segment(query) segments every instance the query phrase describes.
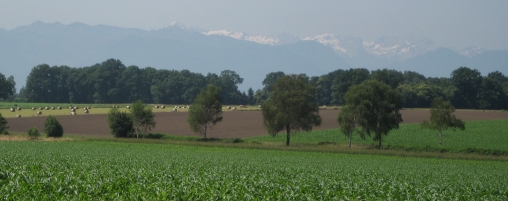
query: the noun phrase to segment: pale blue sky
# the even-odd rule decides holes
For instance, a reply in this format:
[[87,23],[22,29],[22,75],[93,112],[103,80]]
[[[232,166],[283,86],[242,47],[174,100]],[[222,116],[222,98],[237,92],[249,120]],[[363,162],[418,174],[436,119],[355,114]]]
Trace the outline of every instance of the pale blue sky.
[[470,46],[480,46],[489,50],[508,49],[508,0],[473,1],[465,0],[451,0],[393,1],[385,0],[371,1],[361,0],[355,1],[307,0],[254,0],[250,1],[234,0],[184,0],[180,1],[150,0],[141,1],[125,0],[77,0],[73,1],[55,0],[36,1],[32,0],[0,0],[0,27],[8,30],[40,20],[47,23],[58,22],[65,24],[80,22],[91,25],[101,24],[133,28],[141,28],[146,30],[163,28],[176,21],[186,25],[212,30],[224,29],[232,31],[242,31],[250,35],[275,35],[285,32],[302,37],[325,33],[337,34],[343,36],[357,36],[367,40],[374,40],[382,36],[406,36],[425,37],[434,41],[436,45],[461,49]]

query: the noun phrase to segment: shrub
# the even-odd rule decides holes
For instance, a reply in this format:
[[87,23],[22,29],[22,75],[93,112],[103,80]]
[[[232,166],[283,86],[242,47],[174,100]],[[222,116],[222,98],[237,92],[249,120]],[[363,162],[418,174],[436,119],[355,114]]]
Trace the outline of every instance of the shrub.
[[109,131],[116,137],[128,137],[133,133],[134,129],[134,124],[132,118],[128,114],[124,112],[120,112],[118,108],[111,108],[108,114],[108,123],[111,130]]
[[33,127],[29,129],[27,133],[28,133],[28,134],[31,138],[32,139],[37,139],[40,135],[38,129],[35,127]]
[[245,141],[243,139],[239,138],[235,138],[233,141],[233,143],[242,143]]
[[53,137],[55,138],[64,136],[63,135],[63,128],[56,118],[52,116],[49,116],[46,120],[44,124],[44,130],[47,135],[47,137]]

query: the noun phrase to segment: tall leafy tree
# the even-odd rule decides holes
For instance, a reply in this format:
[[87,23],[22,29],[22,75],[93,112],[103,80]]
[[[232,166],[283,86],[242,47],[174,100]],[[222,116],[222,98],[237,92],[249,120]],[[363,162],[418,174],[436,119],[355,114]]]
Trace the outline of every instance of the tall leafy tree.
[[427,78],[423,75],[419,73],[411,71],[404,71],[403,74],[403,83],[406,84],[412,84],[410,83],[418,84],[422,82],[426,82]]
[[274,136],[279,132],[285,130],[286,132],[286,145],[289,146],[290,142],[290,135],[292,130],[296,131],[301,130],[309,131],[314,126],[318,126],[321,124],[322,120],[319,114],[319,106],[314,102],[315,96],[315,89],[312,85],[308,84],[308,78],[303,75],[290,75],[279,77],[273,86],[269,99],[262,104],[263,121],[266,128],[269,133]]
[[482,84],[479,96],[478,106],[482,109],[508,109],[508,95],[505,93],[508,92],[504,89],[503,84],[508,84],[507,78],[500,72],[496,71],[488,74],[489,75],[482,79]]
[[240,104],[242,101],[242,95],[238,89],[238,85],[243,83],[244,79],[239,76],[235,71],[227,70],[223,70],[225,71],[222,71],[219,77],[220,84],[218,85],[221,89],[221,96],[223,99],[223,103],[226,104]]
[[147,130],[150,130],[157,125],[154,119],[155,115],[153,114],[152,109],[151,107],[146,107],[140,99],[132,104],[130,111],[132,115],[134,125],[136,129],[136,135],[138,138],[140,131],[141,133],[141,128],[143,128],[143,134],[147,134]]
[[335,73],[332,86],[332,97],[331,104],[336,105],[345,105],[345,100],[346,94],[350,87],[354,85],[359,84],[363,82],[368,79],[370,74],[369,70],[362,68],[355,69],[351,69],[344,71],[340,70]]
[[264,101],[268,99],[272,90],[272,86],[276,83],[277,79],[283,76],[285,76],[284,72],[279,71],[277,72],[272,72],[266,75],[265,79],[262,82],[263,86],[264,86],[261,90],[257,90],[254,96],[257,104],[261,104]]
[[254,94],[254,90],[250,87],[248,90],[247,94],[248,104],[252,105],[255,104]]
[[357,85],[352,86],[348,91],[346,95],[346,106],[356,109],[354,110],[358,115],[358,124],[361,129],[361,132],[369,135],[374,134],[374,140],[378,142],[378,148],[380,148],[382,144],[382,137],[387,135],[390,130],[399,128],[399,123],[403,121],[400,112],[402,105],[401,95],[385,83],[374,80],[369,80]]
[[13,81],[15,80],[6,79],[5,77],[1,72],[0,75],[0,99],[6,99],[13,95],[15,90],[15,84]]
[[404,77],[403,73],[400,72],[395,70],[391,70],[384,68],[386,69],[372,71],[370,77],[370,79],[379,80],[377,81],[383,82],[387,84],[392,88],[394,89],[398,87],[400,83],[402,83],[404,81]]
[[187,120],[192,131],[197,132],[203,134],[205,139],[207,138],[207,130],[219,122],[221,122],[223,118],[222,115],[222,101],[220,89],[218,86],[210,84],[205,89],[201,90],[200,94],[196,98],[194,102],[191,106],[189,110],[189,116]]
[[430,115],[430,121],[426,121],[426,120],[421,123],[421,128],[428,128],[432,130],[437,130],[439,133],[439,145],[442,146],[442,131],[452,128],[454,129],[457,128],[463,130],[465,129],[465,124],[453,114],[455,110],[453,106],[449,101],[445,101],[440,97],[433,99],[431,110],[430,108],[431,117]]
[[340,128],[341,132],[347,136],[348,140],[348,148],[351,148],[351,144],[353,135],[356,131],[357,132],[359,133],[361,138],[365,140],[365,133],[358,129],[358,127],[362,124],[364,124],[364,122],[361,123],[360,121],[364,121],[364,119],[361,119],[361,111],[365,112],[366,111],[356,107],[360,107],[362,106],[346,105],[342,107],[341,107],[337,120],[340,126]]
[[480,72],[475,69],[471,69],[467,67],[461,67],[451,72],[451,80],[450,78],[451,83],[457,90],[453,93],[452,98],[452,103],[459,108],[471,108],[475,109],[480,107],[478,103],[482,84],[482,77]]
[[49,116],[46,120],[44,124],[44,131],[47,135],[47,137],[52,137],[56,138],[58,137],[62,137],[64,132],[62,126],[55,117],[51,116]]

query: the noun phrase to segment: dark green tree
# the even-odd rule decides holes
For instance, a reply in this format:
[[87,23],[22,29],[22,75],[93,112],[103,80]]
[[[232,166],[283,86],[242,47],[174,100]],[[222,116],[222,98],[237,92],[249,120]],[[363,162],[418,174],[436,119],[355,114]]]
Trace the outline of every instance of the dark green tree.
[[254,94],[254,90],[251,88],[249,88],[247,93],[248,103],[249,104],[251,105],[255,104]]
[[189,112],[189,116],[187,120],[192,131],[197,132],[203,134],[205,139],[207,138],[207,129],[212,127],[217,123],[222,121],[222,101],[220,89],[218,86],[210,84],[205,89],[201,90],[200,94],[196,98],[193,103],[190,107]]
[[402,105],[401,95],[385,83],[375,80],[370,80],[351,87],[346,94],[346,106],[354,108],[354,110],[358,115],[358,124],[361,129],[361,132],[370,136],[372,132],[374,135],[374,140],[378,142],[378,148],[380,148],[382,144],[382,136],[388,134],[390,130],[399,128],[399,123],[403,121],[400,112]]
[[51,116],[49,116],[46,120],[44,124],[44,131],[47,135],[47,137],[55,137],[53,138],[62,137],[63,135],[63,128],[62,126],[55,117]]
[[279,71],[277,72],[272,72],[266,75],[265,79],[262,82],[263,86],[264,86],[261,90],[257,90],[254,95],[255,101],[256,99],[256,104],[260,104],[264,101],[268,99],[272,90],[272,85],[274,85],[275,84],[277,79],[283,76],[285,76],[284,72]]
[[134,124],[132,119],[130,115],[124,112],[120,112],[118,108],[111,108],[109,112],[108,113],[108,122],[110,129],[111,134],[112,134],[116,137],[129,137],[134,131]]
[[304,75],[290,75],[280,77],[272,87],[272,91],[268,99],[262,105],[263,122],[267,130],[271,135],[276,136],[279,131],[286,130],[286,145],[289,146],[290,142],[290,134],[292,130],[298,131],[303,130],[307,131],[312,130],[312,126],[318,126],[321,124],[322,120],[319,114],[319,106],[314,102],[315,96],[315,89],[312,85],[308,84],[308,78]]
[[479,108],[484,109],[508,109],[508,96],[505,91],[503,87],[503,80],[507,80],[506,79],[503,74],[497,71],[498,72],[489,73],[488,76],[483,78],[481,88],[479,95],[479,99],[478,104]]
[[8,122],[6,118],[3,117],[1,113],[0,114],[0,134],[4,133],[9,127],[7,126]]
[[475,109],[479,108],[479,99],[481,90],[482,82],[482,77],[480,72],[475,69],[471,69],[467,67],[460,67],[452,72],[450,81],[453,86],[457,89],[452,95],[451,103],[459,108],[466,108]]
[[393,89],[397,88],[401,82],[402,83],[404,81],[404,77],[403,73],[400,72],[395,70],[391,70],[384,68],[386,69],[372,71],[370,77],[370,79],[379,80],[377,81],[383,82],[387,84]]
[[363,82],[368,78],[370,74],[369,70],[362,68],[356,69],[351,69],[344,71],[339,69],[334,75],[333,83],[331,87],[332,91],[332,97],[331,104],[336,105],[345,105],[345,96],[350,87],[356,84],[359,84]]
[[13,95],[15,91],[15,84],[13,81],[13,79],[6,79],[4,75],[1,72],[0,75],[0,99],[6,99]]
[[427,78],[423,75],[416,72],[410,71],[404,71],[403,76],[403,84],[418,84],[422,82],[426,82]]
[[154,119],[155,115],[153,114],[152,109],[151,107],[145,107],[145,106],[141,100],[137,100],[139,101],[134,102],[131,107],[130,110],[136,131],[136,136],[137,138],[140,132],[141,132],[141,128],[143,128],[143,134],[147,134],[147,130],[150,130],[157,125]]
[[445,101],[440,97],[433,99],[432,105],[430,111],[431,115],[430,117],[430,121],[426,121],[426,120],[421,123],[421,128],[428,128],[432,130],[437,130],[439,133],[439,145],[442,146],[442,131],[452,128],[454,129],[457,128],[463,130],[466,128],[464,122],[459,119],[458,120],[454,114],[455,109],[449,101]]

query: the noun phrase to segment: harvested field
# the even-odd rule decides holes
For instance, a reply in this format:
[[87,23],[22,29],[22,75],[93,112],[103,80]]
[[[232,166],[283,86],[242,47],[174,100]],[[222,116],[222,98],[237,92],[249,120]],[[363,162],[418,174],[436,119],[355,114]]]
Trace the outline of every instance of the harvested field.
[[[233,112],[223,112],[224,120],[208,131],[207,137],[214,138],[240,138],[260,135],[264,135],[267,133],[263,125],[261,111],[237,111]],[[62,125],[66,134],[98,136],[110,136],[109,131],[106,114],[90,114],[88,115],[66,116],[55,116]],[[187,122],[188,112],[156,112],[155,117],[157,124],[156,128],[151,132],[158,133],[165,133],[174,135],[191,136],[201,136],[190,130]],[[466,110],[459,110],[454,113],[457,117],[465,121],[479,120],[508,119],[508,112],[496,111]],[[43,129],[43,124],[47,117],[25,117],[21,118],[8,118],[9,131],[26,133],[29,128],[36,126],[41,132]],[[430,117],[429,110],[421,109],[416,110],[401,110],[404,123],[418,123]],[[322,125],[313,129],[317,130],[330,129],[339,127],[336,120],[339,110],[321,110],[320,114],[323,120]]]

